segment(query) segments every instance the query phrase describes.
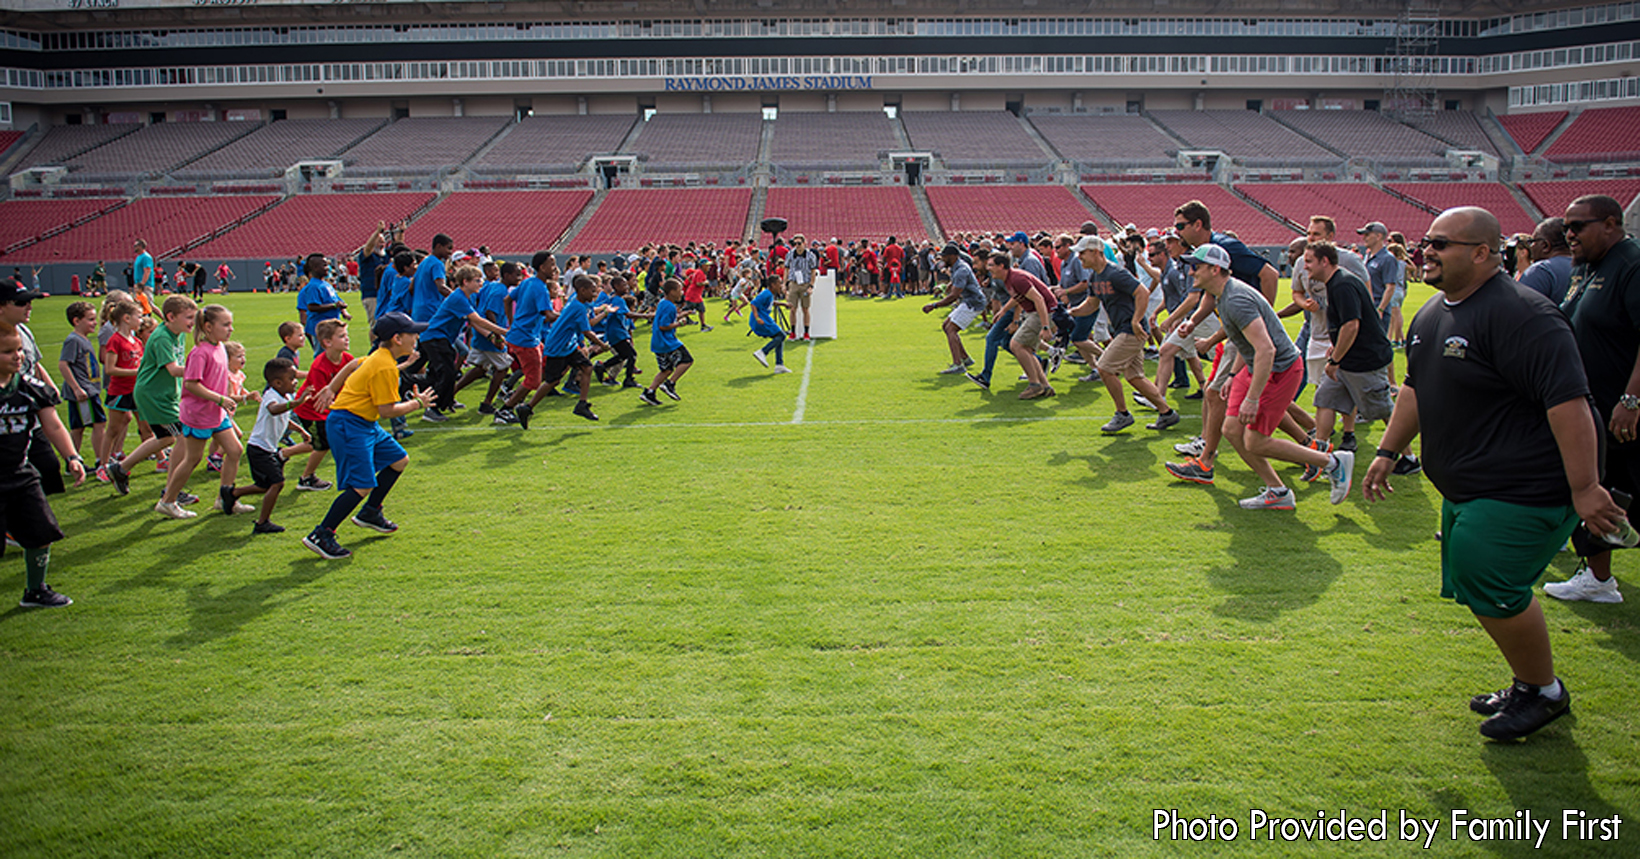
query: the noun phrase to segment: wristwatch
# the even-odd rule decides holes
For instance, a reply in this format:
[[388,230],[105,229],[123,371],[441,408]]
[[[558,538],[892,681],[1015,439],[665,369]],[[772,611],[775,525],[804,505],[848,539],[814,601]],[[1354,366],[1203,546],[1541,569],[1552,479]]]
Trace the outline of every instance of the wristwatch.
[[1640,411],[1640,398],[1633,394],[1625,393],[1619,398],[1619,404],[1625,409],[1631,411]]
[[1375,452],[1375,458],[1385,458],[1393,460],[1398,460],[1401,454],[1397,451],[1384,448],[1378,448]]

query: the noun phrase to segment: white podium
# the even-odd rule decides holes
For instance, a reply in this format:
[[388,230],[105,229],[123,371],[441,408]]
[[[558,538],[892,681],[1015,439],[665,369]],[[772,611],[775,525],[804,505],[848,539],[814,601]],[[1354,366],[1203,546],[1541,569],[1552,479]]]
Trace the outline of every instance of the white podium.
[[[834,272],[815,276],[812,284],[810,313],[813,315],[809,325],[809,332],[813,338],[837,339],[836,317],[836,276]],[[791,321],[796,324],[795,318]]]

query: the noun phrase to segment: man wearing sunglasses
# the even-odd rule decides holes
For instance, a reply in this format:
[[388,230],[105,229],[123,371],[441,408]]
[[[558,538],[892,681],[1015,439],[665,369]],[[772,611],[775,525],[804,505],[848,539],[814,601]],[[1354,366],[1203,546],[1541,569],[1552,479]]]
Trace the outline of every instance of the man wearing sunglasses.
[[[1607,431],[1604,485],[1633,497],[1640,489],[1640,443],[1635,440],[1640,410],[1640,302],[1640,243],[1624,234],[1622,203],[1606,195],[1578,197],[1565,212],[1564,227],[1574,266],[1567,301],[1561,306],[1570,319],[1593,400]],[[1584,564],[1569,581],[1545,584],[1544,592],[1558,599],[1618,603],[1623,601],[1611,572],[1611,545],[1580,528],[1573,536],[1574,548]]]
[[1554,303],[1559,304],[1565,299],[1570,283],[1573,264],[1562,217],[1552,217],[1541,221],[1536,227],[1530,239],[1529,247],[1532,264],[1516,279],[1524,286],[1546,295]]
[[1569,711],[1569,694],[1557,676],[1544,615],[1531,589],[1581,519],[1599,535],[1615,531],[1624,513],[1598,481],[1596,418],[1570,323],[1545,297],[1519,286],[1501,270],[1499,221],[1483,208],[1448,209],[1435,219],[1425,239],[1424,281],[1441,291],[1416,314],[1409,333],[1407,373],[1393,413],[1364,482],[1368,500],[1384,499],[1399,452],[1421,433],[1424,470],[1442,496],[1441,595],[1468,606],[1504,656],[1515,680],[1498,691],[1474,696],[1470,709],[1488,717],[1479,731],[1491,740],[1511,740],[1526,736]]

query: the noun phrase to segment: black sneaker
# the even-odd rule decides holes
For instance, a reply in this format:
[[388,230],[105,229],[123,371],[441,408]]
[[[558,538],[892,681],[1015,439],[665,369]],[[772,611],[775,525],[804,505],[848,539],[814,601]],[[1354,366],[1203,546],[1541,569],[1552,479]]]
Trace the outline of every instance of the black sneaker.
[[482,402],[478,408],[478,413],[482,415],[493,415],[497,412],[495,407],[492,403],[486,402]]
[[197,503],[200,499],[199,497],[190,493],[184,491],[179,493],[175,503],[185,506]]
[[974,383],[984,389],[989,390],[990,386],[990,380],[985,377],[971,373],[965,373],[967,378]]
[[319,478],[315,475],[309,475],[298,479],[296,488],[300,491],[323,491],[332,488],[332,484]]
[[639,395],[641,404],[655,406],[660,405],[660,402],[653,391],[644,388]]
[[621,389],[642,388],[641,384],[634,380],[627,380],[621,384]]
[[492,422],[494,426],[510,426],[518,423],[518,419],[514,411],[506,408],[501,408],[496,411]]
[[573,410],[573,414],[591,421],[599,421],[598,417],[592,410],[588,402],[585,401],[577,403]]
[[1165,430],[1181,423],[1182,417],[1176,409],[1160,415],[1155,422],[1147,425],[1147,429],[1156,430]]
[[675,401],[681,401],[681,397],[677,393],[675,389],[675,383],[671,381],[666,381],[660,387],[660,391]]
[[1404,455],[1399,457],[1391,472],[1396,475],[1411,475],[1416,474],[1422,471],[1422,467],[1421,463],[1417,457]]
[[549,397],[561,397],[565,394],[556,388],[550,388],[545,392],[544,396]]
[[333,560],[349,558],[352,552],[338,544],[334,532],[321,526],[316,528],[302,540],[302,544],[323,558]]
[[1497,712],[1480,725],[1480,733],[1492,740],[1513,740],[1527,736],[1569,712],[1570,706],[1570,693],[1562,681],[1562,696],[1558,699],[1550,699],[1544,696],[1535,688],[1517,681]]
[[533,414],[533,408],[528,404],[520,404],[514,411],[514,416],[521,429],[528,430],[529,426],[529,421]]
[[1189,395],[1184,395],[1182,399],[1192,401],[1199,401],[1204,397],[1202,389],[1199,389]]
[[33,590],[25,590],[19,604],[23,608],[51,608],[68,606],[72,604],[72,599],[56,592],[47,584],[42,584],[41,588]]
[[1357,440],[1354,433],[1344,433],[1336,449],[1340,451],[1357,452]]
[[390,534],[398,531],[398,526],[390,520],[386,519],[381,509],[364,505],[358,511],[350,520],[355,524],[385,534]]
[[269,521],[256,521],[253,526],[253,534],[273,534],[284,533],[286,529]]
[[119,495],[123,496],[129,494],[129,477],[119,461],[110,461],[105,469]]
[[1494,715],[1502,709],[1510,696],[1514,686],[1512,685],[1496,691],[1473,696],[1469,704],[1471,710],[1476,713],[1487,716]]

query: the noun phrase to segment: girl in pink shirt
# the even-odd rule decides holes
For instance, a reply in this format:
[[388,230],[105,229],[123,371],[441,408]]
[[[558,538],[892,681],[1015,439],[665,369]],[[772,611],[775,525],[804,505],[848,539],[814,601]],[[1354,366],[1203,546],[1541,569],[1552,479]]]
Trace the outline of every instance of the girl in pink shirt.
[[163,515],[179,519],[193,518],[196,514],[176,503],[183,487],[204,456],[207,443],[213,440],[221,445],[224,455],[221,473],[221,486],[214,508],[228,514],[253,512],[254,508],[235,501],[233,486],[243,449],[235,432],[231,416],[240,401],[230,394],[230,373],[226,351],[223,346],[233,331],[231,311],[220,305],[212,304],[200,309],[195,324],[195,346],[186,359],[178,416],[182,427],[182,456],[170,466],[165,492],[155,510]]

